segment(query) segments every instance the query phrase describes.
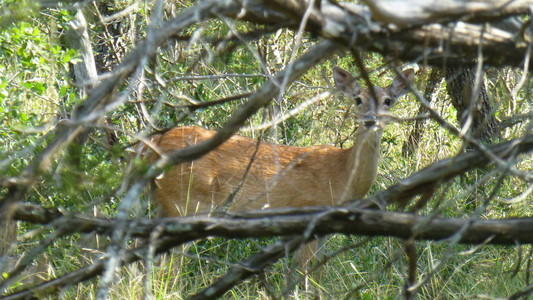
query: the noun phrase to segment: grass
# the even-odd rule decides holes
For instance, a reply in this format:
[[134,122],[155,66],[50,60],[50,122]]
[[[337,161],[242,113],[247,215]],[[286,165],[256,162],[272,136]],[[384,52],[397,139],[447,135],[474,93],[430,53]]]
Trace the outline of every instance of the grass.
[[[307,280],[303,280],[284,296],[293,299],[312,299],[317,295],[321,295],[323,299],[392,299],[402,292],[406,270],[406,261],[404,255],[400,254],[402,245],[399,241],[389,238],[376,238],[362,247],[355,248],[332,259],[324,268],[320,282],[312,275]],[[511,270],[515,267],[517,258],[514,250],[506,247],[486,246],[470,253],[471,248],[466,246],[456,246],[455,253],[419,291],[418,299],[461,299],[473,297],[477,295],[490,295],[494,297],[504,297],[523,286],[524,282],[523,275],[512,276]],[[191,246],[187,256],[172,254],[158,261],[152,268],[149,275],[145,273],[145,265],[138,263],[124,269],[119,275],[119,279],[110,291],[111,299],[141,299],[148,281],[153,296],[157,299],[185,299],[189,295],[202,289],[227,270],[228,266],[220,262],[208,262],[193,256],[206,253]],[[225,295],[223,299],[271,299],[273,295],[283,295],[292,277],[287,258],[271,267],[262,278],[251,278],[237,286]],[[431,270],[442,257],[445,245],[432,242],[419,242],[416,247],[419,254],[418,266],[419,278]],[[209,255],[228,257],[227,251],[240,251],[249,241],[233,241],[224,243],[225,247],[210,251]],[[92,283],[79,288],[70,295],[78,299],[94,299],[95,284]],[[329,240],[329,249],[359,241],[360,238],[337,236]],[[398,258],[391,262],[391,257]]]

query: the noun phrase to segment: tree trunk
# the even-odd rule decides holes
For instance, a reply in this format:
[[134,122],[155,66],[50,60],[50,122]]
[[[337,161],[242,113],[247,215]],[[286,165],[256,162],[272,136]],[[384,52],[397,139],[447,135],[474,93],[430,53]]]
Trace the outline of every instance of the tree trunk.
[[[489,99],[484,81],[480,83],[479,92],[475,96],[475,72],[470,68],[457,68],[449,67],[445,73],[447,85],[447,91],[453,104],[457,111],[457,118],[461,126],[465,126],[470,113],[473,118],[468,130],[472,136],[487,144],[491,142],[493,138],[499,136],[498,128],[499,126],[493,112],[493,106]],[[475,102],[471,102],[472,98]]]
[[70,23],[70,28],[67,33],[65,41],[69,47],[78,51],[81,56],[81,60],[73,65],[73,69],[76,83],[83,88],[82,97],[87,93],[85,92],[96,85],[98,76],[92,47],[87,28],[87,24],[81,8],[78,8],[74,18]]

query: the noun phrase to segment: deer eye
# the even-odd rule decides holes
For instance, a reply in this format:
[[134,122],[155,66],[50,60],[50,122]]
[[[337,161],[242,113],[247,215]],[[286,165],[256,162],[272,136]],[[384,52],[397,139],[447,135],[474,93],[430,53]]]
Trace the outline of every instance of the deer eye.
[[362,100],[361,97],[357,96],[359,97],[357,97],[354,99],[357,106],[361,105],[362,104]]
[[393,102],[391,98],[387,98],[384,100],[384,104],[387,106],[390,106],[392,103]]

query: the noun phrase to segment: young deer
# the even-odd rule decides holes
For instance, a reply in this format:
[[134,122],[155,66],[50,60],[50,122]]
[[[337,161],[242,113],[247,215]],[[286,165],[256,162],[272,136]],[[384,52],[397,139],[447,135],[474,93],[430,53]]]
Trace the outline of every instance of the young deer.
[[[356,119],[359,125],[352,148],[344,149],[327,146],[299,147],[265,143],[257,145],[257,141],[248,137],[234,136],[217,148],[195,161],[175,166],[155,180],[155,200],[164,216],[180,216],[209,212],[222,207],[234,211],[240,211],[270,207],[295,207],[325,205],[338,205],[345,201],[363,197],[375,181],[380,150],[380,144],[383,128],[390,117],[389,110],[395,103],[397,99],[408,91],[407,85],[413,83],[414,71],[410,69],[403,71],[404,81],[397,76],[387,88],[374,87],[374,99],[369,89],[361,88],[350,73],[336,66],[333,70],[333,76],[336,86],[355,102]],[[154,137],[153,141],[163,153],[187,147],[212,137],[215,131],[188,126],[175,128],[163,134]]]

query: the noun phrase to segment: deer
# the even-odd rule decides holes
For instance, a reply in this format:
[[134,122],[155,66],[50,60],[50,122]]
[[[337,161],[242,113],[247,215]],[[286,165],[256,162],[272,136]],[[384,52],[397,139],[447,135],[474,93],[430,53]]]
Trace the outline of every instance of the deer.
[[[414,82],[414,69],[407,69],[398,74],[387,87],[374,86],[372,91],[359,85],[354,75],[339,67],[333,67],[333,79],[336,87],[355,104],[355,121],[359,126],[353,137],[353,147],[344,149],[331,146],[317,146],[301,147],[262,142],[246,137],[234,135],[218,147],[196,160],[178,165],[172,167],[153,181],[155,202],[163,216],[174,217],[209,213],[221,208],[236,212],[269,208],[340,205],[349,200],[360,199],[368,192],[376,179],[382,133],[385,126],[392,118],[390,111],[399,98],[408,92],[408,87]],[[211,138],[215,131],[193,126],[184,126],[174,128],[162,134],[153,136],[152,141],[162,154],[187,147]],[[300,265],[315,259],[316,242],[300,253]]]

